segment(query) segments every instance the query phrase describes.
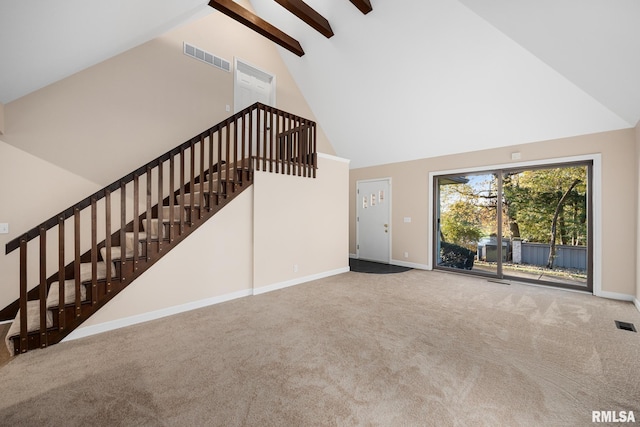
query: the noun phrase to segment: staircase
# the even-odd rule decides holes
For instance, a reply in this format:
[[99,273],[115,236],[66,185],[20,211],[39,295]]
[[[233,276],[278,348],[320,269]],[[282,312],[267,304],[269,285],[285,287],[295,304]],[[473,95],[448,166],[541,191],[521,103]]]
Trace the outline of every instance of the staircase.
[[[58,343],[179,243],[252,184],[255,170],[314,178],[316,173],[316,130],[315,122],[257,103],[205,131],[30,230],[6,245],[7,254],[19,249],[20,298],[0,312],[0,320],[15,318],[5,341],[13,355]],[[37,253],[35,263],[29,260]]]

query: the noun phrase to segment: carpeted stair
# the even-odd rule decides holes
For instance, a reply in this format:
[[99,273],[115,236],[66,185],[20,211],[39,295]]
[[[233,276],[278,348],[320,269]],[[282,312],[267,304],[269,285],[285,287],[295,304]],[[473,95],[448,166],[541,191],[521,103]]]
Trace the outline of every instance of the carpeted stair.
[[[127,230],[124,234],[124,255],[125,261],[137,259],[143,263],[151,261],[152,256],[147,251],[150,243],[162,243],[164,247],[179,243],[177,238],[175,243],[170,240],[170,226],[179,226],[182,220],[186,228],[195,229],[210,216],[203,215],[204,210],[211,211],[212,203],[210,196],[217,197],[218,188],[224,189],[221,198],[225,201],[216,203],[220,207],[234,195],[226,193],[226,189],[233,187],[234,193],[242,191],[235,189],[236,185],[243,186],[224,179],[226,175],[224,170],[221,174],[222,182],[218,182],[219,178],[217,171],[207,177],[212,179],[199,183],[194,183],[192,191],[174,195],[174,204],[161,207],[161,220],[157,217],[149,220],[142,217],[138,218],[140,226],[137,238],[138,254],[134,254],[135,240],[135,232]],[[123,270],[123,244],[110,246],[110,255],[104,241],[99,251],[101,261],[96,264],[97,283],[104,287],[108,279],[120,289],[125,287],[124,282],[129,282],[140,274],[138,266],[132,270]],[[48,332],[58,328],[59,306],[59,282],[55,281],[49,285],[46,302],[46,326]],[[83,306],[91,305],[92,273],[92,262],[84,262],[79,265],[80,277],[80,299]],[[40,300],[27,301],[27,331],[30,338],[40,334]],[[6,336],[6,344],[11,354],[17,354],[21,351],[14,346],[20,341],[20,309],[17,314]],[[76,311],[76,282],[74,277],[66,277],[64,284],[64,292],[65,310]],[[155,261],[169,250],[165,249],[160,255],[159,250],[154,253]],[[99,293],[98,300],[111,292],[110,288]],[[111,272],[107,276],[107,260],[110,260]],[[116,232],[112,236],[120,236],[120,232]],[[190,184],[186,183],[184,188],[188,189]],[[89,317],[94,310],[84,317]],[[244,184],[250,184],[249,179]],[[246,172],[241,170],[236,173]]]

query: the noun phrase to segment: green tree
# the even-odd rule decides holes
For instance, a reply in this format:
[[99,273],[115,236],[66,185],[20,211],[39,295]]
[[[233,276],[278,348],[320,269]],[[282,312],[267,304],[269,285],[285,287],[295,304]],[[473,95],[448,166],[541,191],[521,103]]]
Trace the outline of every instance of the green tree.
[[580,245],[586,244],[586,167],[582,166],[529,170],[515,174],[509,180],[517,180],[517,186],[508,190],[505,185],[505,198],[509,200],[508,205],[516,207],[516,218],[522,237],[533,242],[550,243],[550,252],[547,267],[552,269],[556,253],[556,243]]
[[477,206],[464,200],[459,200],[450,204],[445,212],[441,213],[441,233],[444,241],[462,246],[475,251],[477,243],[483,234],[480,210]]

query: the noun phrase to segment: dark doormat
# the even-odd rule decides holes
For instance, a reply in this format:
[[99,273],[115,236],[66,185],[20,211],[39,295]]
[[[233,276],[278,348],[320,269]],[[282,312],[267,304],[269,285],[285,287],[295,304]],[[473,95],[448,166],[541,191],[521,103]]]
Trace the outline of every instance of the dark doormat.
[[349,261],[350,270],[355,272],[377,274],[383,274],[398,273],[408,271],[412,268],[380,263],[350,258]]

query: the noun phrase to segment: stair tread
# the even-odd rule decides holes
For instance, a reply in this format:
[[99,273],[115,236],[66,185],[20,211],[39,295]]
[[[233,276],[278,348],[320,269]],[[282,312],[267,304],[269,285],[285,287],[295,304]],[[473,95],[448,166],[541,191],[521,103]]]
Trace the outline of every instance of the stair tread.
[[[65,280],[64,285],[64,300],[65,304],[67,304],[75,302],[76,293],[75,282],[74,278],[69,280]],[[52,283],[48,293],[47,298],[46,304],[47,308],[55,307],[59,306],[59,282]],[[85,285],[80,284],[81,297],[81,301],[87,301],[86,289]]]
[[[81,263],[80,266],[80,272],[81,282],[90,282],[92,279],[92,263]],[[98,261],[96,264],[96,270],[97,280],[102,280],[106,278],[107,269],[106,266],[106,262],[102,261]],[[111,270],[111,277],[114,277],[116,274],[116,270],[114,265],[112,263]]]
[[[158,235],[159,221],[157,218],[152,218],[149,225],[146,219],[142,219],[142,227],[145,231],[145,241],[147,233],[150,231],[151,239],[156,240],[158,239]],[[168,236],[168,232],[164,225],[169,224],[169,219],[165,220],[163,217],[162,235],[165,240]],[[128,247],[133,247],[133,236],[127,236],[128,241],[127,242]],[[179,223],[179,216],[177,221],[174,220],[174,223]]]
[[[111,246],[111,260],[121,260],[122,251],[120,246]],[[133,258],[134,254],[133,248],[126,247],[125,252],[125,258]],[[102,259],[106,261],[107,248],[103,247],[100,251]],[[138,255],[142,257],[142,244],[140,243],[138,244],[139,248]]]
[[[27,332],[39,331],[40,327],[40,304],[39,300],[35,300],[31,301],[27,301]],[[20,335],[20,309],[18,312],[7,334],[7,339]],[[49,328],[53,326],[53,315],[50,310],[46,310],[46,327]]]
[[200,207],[200,194],[203,194],[203,199],[206,205],[206,199],[209,193],[193,192],[195,193],[184,193],[186,194],[176,196],[176,200],[177,200],[179,204],[183,201],[184,206],[191,206],[192,197],[194,202],[193,205],[195,207]]
[[[201,191],[208,193],[210,184],[213,184],[212,189],[215,190],[211,192],[214,194],[218,193],[217,192],[218,186],[218,182],[219,181],[216,180],[212,181],[206,181],[203,183],[195,183],[193,189],[192,187],[191,192],[195,193],[199,193]],[[230,180],[226,182],[232,182]],[[190,193],[186,193],[184,194],[188,194]]]

